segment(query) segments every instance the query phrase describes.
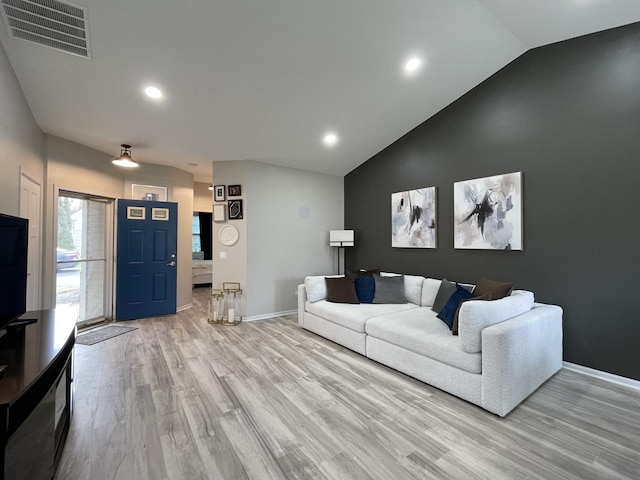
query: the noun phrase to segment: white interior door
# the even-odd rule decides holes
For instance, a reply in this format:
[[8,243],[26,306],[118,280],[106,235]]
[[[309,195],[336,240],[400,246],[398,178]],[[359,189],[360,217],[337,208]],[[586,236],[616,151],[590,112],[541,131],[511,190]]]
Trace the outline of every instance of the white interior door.
[[27,282],[27,298],[26,307],[28,311],[40,309],[41,299],[40,291],[41,279],[41,266],[40,262],[41,254],[41,185],[23,173],[22,172],[20,180],[20,190],[21,194],[20,201],[20,217],[29,219]]

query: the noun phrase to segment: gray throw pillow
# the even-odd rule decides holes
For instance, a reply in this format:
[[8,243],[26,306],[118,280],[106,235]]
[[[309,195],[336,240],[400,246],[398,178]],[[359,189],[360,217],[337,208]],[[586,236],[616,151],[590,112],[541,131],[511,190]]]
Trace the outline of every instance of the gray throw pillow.
[[374,275],[375,287],[375,294],[373,300],[373,304],[395,304],[406,303],[404,292],[404,275],[392,276],[386,276]]
[[[438,314],[444,307],[448,301],[452,294],[456,292],[456,283],[449,281],[445,278],[443,278],[432,307],[432,310]],[[465,289],[470,292],[473,288],[462,285],[460,286]]]

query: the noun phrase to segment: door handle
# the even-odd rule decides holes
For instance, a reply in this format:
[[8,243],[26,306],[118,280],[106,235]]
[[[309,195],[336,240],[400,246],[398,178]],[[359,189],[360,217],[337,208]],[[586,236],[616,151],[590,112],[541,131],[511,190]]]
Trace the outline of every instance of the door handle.
[[174,261],[167,263],[167,266],[170,266],[175,267],[176,266],[176,262]]

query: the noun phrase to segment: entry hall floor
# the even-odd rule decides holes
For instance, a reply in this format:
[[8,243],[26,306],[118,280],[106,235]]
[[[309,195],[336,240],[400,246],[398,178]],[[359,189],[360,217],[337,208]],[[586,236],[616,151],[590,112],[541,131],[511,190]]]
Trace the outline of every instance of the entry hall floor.
[[56,480],[151,479],[267,480],[272,479],[400,480],[407,479],[637,479],[640,475],[640,392],[563,369],[509,415],[502,419],[466,402],[360,356],[298,327],[294,315],[224,327],[206,323],[207,289],[195,289],[194,307],[177,315],[126,322],[139,329],[92,346],[77,345],[75,361],[75,411]]

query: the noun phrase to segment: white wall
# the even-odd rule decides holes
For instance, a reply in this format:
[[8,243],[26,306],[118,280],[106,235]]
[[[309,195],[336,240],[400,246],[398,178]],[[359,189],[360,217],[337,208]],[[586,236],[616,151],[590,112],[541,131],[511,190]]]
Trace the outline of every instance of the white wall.
[[44,229],[43,272],[44,277],[43,286],[43,305],[45,309],[55,306],[55,290],[54,286],[55,272],[55,261],[54,252],[56,244],[57,226],[57,219],[56,196],[59,189],[111,198],[122,198],[124,191],[124,173],[112,165],[111,160],[113,156],[55,136],[46,135],[46,167],[47,185],[44,206],[45,225]]
[[178,235],[177,298],[177,309],[181,310],[191,306],[192,296],[192,253],[192,226],[193,204],[193,175],[175,168],[161,165],[147,164],[141,164],[140,168],[134,171],[128,170],[125,182],[125,198],[132,198],[132,184],[162,186],[167,188],[167,200],[178,203]]
[[172,186],[172,201],[178,202],[178,261],[177,284],[177,302],[178,310],[186,308],[192,304],[192,229],[193,207],[193,175],[178,169],[173,169]]
[[178,261],[176,302],[178,310],[191,306],[191,221],[193,206],[193,175],[171,167],[148,164],[143,164],[134,171],[122,169],[111,164],[113,156],[54,136],[47,136],[47,194],[45,202],[46,218],[45,234],[46,238],[44,306],[51,306],[54,302],[53,282],[55,263],[53,255],[54,236],[57,230],[55,211],[54,192],[60,189],[84,193],[89,193],[111,198],[132,198],[132,184],[156,185],[166,187],[168,200],[178,203]]
[[[241,241],[231,247],[223,247],[216,236],[222,224],[214,223],[214,284],[218,285],[223,281],[240,281],[246,292],[247,309],[246,313],[249,318],[265,317],[282,312],[294,311],[297,306],[296,287],[308,275],[332,273],[335,268],[332,253],[328,245],[328,230],[343,228],[343,178],[249,161],[236,162],[214,162],[213,167],[214,184],[241,184],[244,204],[244,220],[228,222],[239,228]],[[219,260],[220,251],[227,253],[227,260]]]
[[43,143],[44,135],[36,123],[16,77],[0,43],[0,192],[0,212],[12,215],[19,215],[20,183],[20,171],[21,167],[27,175],[42,185],[44,177],[44,164]]
[[[214,224],[214,282],[239,281],[247,290],[247,314],[253,317],[296,309],[295,287],[306,275],[330,273],[334,269],[329,248],[326,244],[328,230],[343,228],[343,178],[252,162],[213,162],[214,184],[242,184],[246,220],[231,222],[240,229],[240,241],[235,246],[222,248],[216,237],[221,224]],[[54,236],[53,187],[108,196],[130,198],[132,182],[168,186],[169,199],[179,203],[179,237],[178,308],[188,306],[191,301],[191,218],[194,208],[192,175],[170,167],[143,165],[139,172],[126,174],[112,167],[110,155],[52,136],[47,137],[45,155],[44,136],[35,122],[16,78],[3,50],[0,46],[0,188],[0,211],[15,215],[19,213],[19,174],[21,166],[32,178],[42,181],[46,188],[43,194],[44,204],[43,252],[51,251],[44,257],[45,299],[43,308],[53,305],[53,242]],[[228,260],[219,260],[219,251],[226,251]]]
[[[16,77],[1,44],[0,47],[0,213],[21,216],[21,190],[21,172],[40,187],[40,225],[31,225],[30,234],[40,235],[39,244],[30,239],[30,255],[36,254],[40,257],[43,250],[42,232],[42,200],[44,193],[44,164],[43,143],[44,135],[36,123]],[[42,290],[42,275],[39,258],[29,258],[29,268],[30,274],[29,283],[33,288],[27,294],[27,308],[40,308],[42,304],[39,294]]]
[[211,185],[207,183],[194,182],[193,187],[193,208],[194,212],[212,212],[213,192],[207,188]]
[[[213,223],[213,245],[212,249],[213,267],[213,288],[222,288],[222,282],[239,282],[244,290],[247,285],[247,239],[246,220],[227,220],[225,223]],[[243,186],[243,196],[233,198],[242,198],[246,205],[245,173],[248,163],[244,161],[230,161],[228,162],[213,162],[213,176],[215,185],[230,185],[239,184]],[[230,223],[239,229],[239,240],[234,246],[225,246],[218,240],[218,234],[221,227]],[[226,254],[226,259],[219,258],[221,253]],[[247,218],[245,209],[245,219]]]
[[245,210],[248,228],[248,279],[247,292],[249,317],[294,310],[297,306],[296,288],[306,275],[329,274],[333,272],[332,252],[328,246],[328,230],[343,228],[344,218],[343,177],[315,173],[256,162],[249,162],[245,183],[247,203]]

